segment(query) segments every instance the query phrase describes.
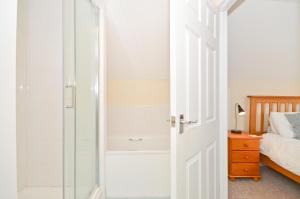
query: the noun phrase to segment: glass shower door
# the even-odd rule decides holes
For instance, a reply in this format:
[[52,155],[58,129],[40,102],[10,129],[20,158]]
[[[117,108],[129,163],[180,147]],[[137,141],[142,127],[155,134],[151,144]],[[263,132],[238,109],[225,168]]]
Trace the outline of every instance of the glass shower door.
[[64,193],[65,199],[88,199],[89,197],[98,186],[99,182],[98,175],[98,109],[98,70],[99,62],[98,15],[99,11],[90,0],[65,0],[64,5],[64,47],[65,89],[64,93],[65,99],[64,124],[65,149],[64,156],[64,185],[65,189]]
[[75,3],[75,62],[76,96],[76,121],[76,143],[75,172],[76,182],[75,195],[76,199],[88,199],[89,196],[97,186],[98,182],[97,175],[98,177],[98,152],[98,88],[98,59],[99,55],[98,48],[99,44],[98,37],[98,9],[88,0],[76,0]]

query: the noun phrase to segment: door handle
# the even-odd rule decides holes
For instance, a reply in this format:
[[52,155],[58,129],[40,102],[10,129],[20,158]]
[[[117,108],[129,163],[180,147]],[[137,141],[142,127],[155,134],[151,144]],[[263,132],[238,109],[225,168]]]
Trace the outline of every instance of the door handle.
[[184,125],[186,125],[195,124],[199,122],[197,120],[191,121],[187,121],[181,120],[180,123]]
[[71,89],[71,102],[70,104],[66,104],[65,103],[64,108],[69,109],[70,109],[74,108],[75,100],[74,92],[75,88],[76,87],[72,84],[67,84],[63,87],[66,89]]
[[196,120],[186,121],[184,118],[184,114],[180,114],[180,134],[183,134],[184,132],[184,127],[185,125],[189,125],[198,123],[198,120]]

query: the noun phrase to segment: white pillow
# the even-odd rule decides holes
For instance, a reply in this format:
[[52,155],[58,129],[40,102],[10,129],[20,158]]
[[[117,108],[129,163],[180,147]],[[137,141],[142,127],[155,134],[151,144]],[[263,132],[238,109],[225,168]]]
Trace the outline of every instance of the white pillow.
[[269,123],[270,125],[268,129],[268,133],[270,133],[279,134],[274,124],[273,114],[271,113],[269,120]]
[[294,138],[296,135],[291,124],[290,124],[285,115],[286,114],[296,114],[293,112],[294,113],[290,112],[286,113],[282,112],[272,112],[270,115],[270,122],[271,130],[275,133],[287,138]]

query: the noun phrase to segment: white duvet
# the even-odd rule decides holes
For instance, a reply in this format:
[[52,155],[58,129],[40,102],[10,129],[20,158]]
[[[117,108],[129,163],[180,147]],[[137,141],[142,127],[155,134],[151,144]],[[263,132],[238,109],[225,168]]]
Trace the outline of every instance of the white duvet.
[[286,138],[274,133],[267,133],[263,135],[263,139],[261,141],[261,153],[268,156],[271,160],[275,162],[279,165],[295,174],[300,176],[300,140],[290,138]]

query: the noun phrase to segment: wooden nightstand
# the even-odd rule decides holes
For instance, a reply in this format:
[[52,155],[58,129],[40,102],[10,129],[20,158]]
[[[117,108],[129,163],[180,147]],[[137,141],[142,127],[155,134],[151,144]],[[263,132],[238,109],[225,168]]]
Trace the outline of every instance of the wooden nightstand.
[[229,179],[234,180],[237,178],[252,178],[255,180],[260,180],[261,177],[260,172],[260,167],[259,163],[260,157],[260,141],[261,137],[259,136],[250,135],[245,132],[241,134],[233,134],[229,132],[228,137],[228,153],[229,161],[228,159],[229,166],[228,164]]

